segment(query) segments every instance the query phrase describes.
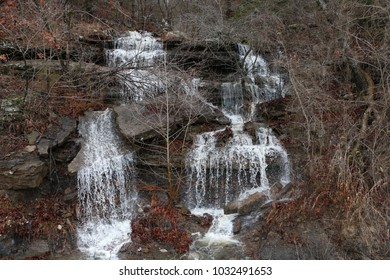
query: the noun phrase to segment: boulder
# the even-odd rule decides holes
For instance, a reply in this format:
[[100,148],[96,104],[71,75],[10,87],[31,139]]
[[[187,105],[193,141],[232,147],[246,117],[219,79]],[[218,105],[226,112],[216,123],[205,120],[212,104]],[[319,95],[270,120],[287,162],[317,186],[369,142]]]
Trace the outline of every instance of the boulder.
[[234,201],[228,204],[224,207],[224,213],[225,215],[238,213],[238,210],[241,204],[241,201],[235,200],[237,201]]
[[166,118],[164,112],[166,104],[166,97],[163,95],[140,102],[118,106],[113,108],[117,116],[116,120],[122,134],[128,139],[136,142],[143,141],[162,135],[168,122],[172,133],[175,128],[179,128],[188,123],[196,120],[200,117],[205,120],[209,120],[215,118],[216,114],[215,109],[207,104],[199,97],[195,95],[179,94],[174,96],[170,96],[168,101],[170,110],[174,112]]
[[148,115],[147,108],[135,103],[131,104],[113,107],[117,115],[117,122],[120,130],[123,135],[129,139],[137,141],[141,141],[153,138],[159,135],[158,130],[160,128],[162,128],[163,124],[158,122],[158,116],[154,114]]
[[267,198],[265,194],[258,192],[255,193],[242,200],[237,200],[230,203],[224,207],[224,213],[227,214],[237,213],[241,215],[245,215],[249,214],[254,211],[260,209],[260,206],[266,202]]
[[37,145],[39,155],[46,157],[48,156],[50,149],[54,148],[58,146],[62,145],[69,136],[77,127],[76,120],[68,117],[63,117],[59,119],[59,124],[57,125],[50,126],[44,135],[40,139]]
[[0,160],[0,189],[13,190],[19,190],[23,189],[36,188],[40,186],[42,182],[48,171],[48,169],[44,162],[39,159],[38,156],[32,153],[24,152],[16,153],[10,155],[4,159]]

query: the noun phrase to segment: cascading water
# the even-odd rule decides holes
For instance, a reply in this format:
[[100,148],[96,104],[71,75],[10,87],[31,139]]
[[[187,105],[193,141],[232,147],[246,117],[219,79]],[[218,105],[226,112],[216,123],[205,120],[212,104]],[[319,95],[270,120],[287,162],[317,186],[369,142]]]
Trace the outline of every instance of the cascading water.
[[[270,164],[277,165],[278,175],[272,180],[277,180],[284,185],[289,182],[289,161],[285,150],[269,128],[260,125],[254,129],[256,135],[250,135],[244,131],[244,124],[254,116],[256,104],[283,96],[283,81],[276,75],[271,74],[264,59],[250,51],[246,45],[239,45],[239,52],[246,74],[245,82],[222,83],[222,110],[225,116],[231,120],[231,126],[224,129],[204,133],[196,136],[194,147],[187,157],[186,164],[189,189],[187,195],[187,203],[193,214],[202,214],[206,212],[214,216],[214,222],[206,236],[201,240],[209,246],[216,243],[237,242],[233,237],[232,225],[235,215],[223,215],[223,206],[235,200],[241,200],[256,192],[261,192],[269,196],[270,178],[268,171]],[[249,101],[246,96],[250,96]]]
[[[137,193],[132,186],[134,177],[134,155],[126,148],[125,144],[118,135],[114,116],[111,110],[108,109],[102,112],[89,112],[80,122],[79,131],[84,139],[83,153],[84,165],[78,172],[78,190],[80,211],[83,222],[78,229],[78,245],[81,251],[86,253],[89,258],[116,258],[116,254],[122,244],[129,241],[131,229],[130,224],[134,207],[137,197]],[[122,90],[120,94],[124,102],[131,100],[141,100],[148,94],[153,94],[159,91],[162,86],[161,80],[151,71],[154,64],[165,56],[162,46],[150,33],[129,32],[125,37],[118,38],[115,43],[116,49],[107,51],[108,66],[123,68],[118,73],[119,80],[122,84]]]
[[246,73],[246,81],[245,86],[247,91],[251,93],[254,104],[279,98],[284,96],[283,88],[284,84],[282,80],[279,75],[271,73],[268,66],[267,62],[263,58],[252,51],[249,46],[242,44],[238,44],[238,49],[240,58],[243,63],[243,66]]
[[93,258],[114,258],[119,246],[125,241],[129,240],[130,222],[134,204],[137,194],[132,185],[134,174],[133,167],[134,161],[133,154],[125,149],[125,145],[117,135],[112,111],[108,109],[102,112],[90,112],[80,120],[79,133],[84,137],[84,166],[77,172],[79,205],[83,222],[78,229],[78,245],[81,251]]
[[[239,53],[247,75],[244,81],[222,84],[223,112],[231,122],[231,127],[201,134],[195,139],[194,148],[188,155],[186,163],[189,189],[187,200],[188,205],[194,214],[202,214],[207,212],[215,217],[210,230],[200,241],[209,245],[223,243],[238,244],[233,237],[233,222],[235,215],[223,215],[223,205],[238,199],[242,199],[255,192],[262,192],[268,194],[270,183],[268,168],[271,162],[278,162],[278,180],[284,184],[289,181],[289,170],[287,154],[269,128],[258,126],[253,134],[245,133],[244,124],[254,116],[256,104],[282,96],[283,81],[277,76],[270,73],[264,60],[250,51],[247,46],[239,45]],[[78,238],[79,248],[91,258],[115,258],[117,251],[122,243],[130,240],[130,222],[138,193],[131,187],[134,176],[134,164],[133,153],[129,152],[116,132],[116,127],[112,112],[107,110],[103,112],[91,112],[81,119],[79,130],[85,141],[83,149],[85,166],[78,171],[79,202],[83,221],[78,230]],[[122,85],[121,97],[124,102],[131,100],[141,100],[148,96],[163,92],[166,85],[154,66],[156,62],[165,60],[165,54],[160,43],[149,33],[128,32],[128,36],[116,40],[116,49],[107,51],[108,66],[122,68],[117,74]],[[189,95],[196,95],[201,80],[180,81],[182,89]]]
[[157,73],[151,71],[154,65],[158,62],[164,60],[166,54],[163,48],[162,43],[157,40],[151,33],[147,32],[140,33],[135,31],[130,31],[126,36],[118,38],[115,42],[115,50],[107,50],[107,59],[109,67],[118,67],[124,69],[117,74],[122,87],[120,94],[124,101],[133,100],[141,100],[146,96],[160,92],[164,87],[163,82]]

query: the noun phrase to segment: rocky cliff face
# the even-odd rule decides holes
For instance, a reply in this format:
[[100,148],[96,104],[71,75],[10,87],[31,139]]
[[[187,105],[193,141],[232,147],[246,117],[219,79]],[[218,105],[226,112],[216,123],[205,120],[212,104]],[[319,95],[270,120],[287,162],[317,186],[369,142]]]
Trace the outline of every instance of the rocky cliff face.
[[[113,106],[112,92],[106,91],[100,97],[102,101],[110,100],[110,104],[105,104],[106,108],[111,106],[114,112],[118,129],[122,136],[137,154],[138,182],[139,186],[157,186],[165,188],[167,184],[166,167],[173,167],[178,171],[173,179],[177,183],[182,183],[182,171],[186,156],[196,136],[201,133],[229,127],[230,122],[218,108],[223,102],[220,91],[222,83],[232,78],[239,78],[239,61],[236,44],[222,45],[218,41],[196,42],[185,41],[185,38],[175,39],[174,43],[168,40],[164,42],[167,46],[169,60],[183,71],[196,72],[197,77],[201,78],[201,82],[198,86],[196,95],[181,94],[171,95],[168,102],[176,111],[167,118],[161,118],[161,113],[157,109],[168,100],[163,96],[147,101],[119,106]],[[77,156],[83,139],[77,137],[77,120],[67,117],[57,116],[57,123],[48,127],[45,133],[30,133],[26,150],[8,155],[0,161],[0,189],[7,191],[22,191],[29,189],[36,189],[34,197],[51,192],[63,192],[63,199],[70,202],[75,200],[75,174],[82,164],[82,150]],[[248,123],[244,128],[251,136],[255,138],[255,128],[261,125],[256,121],[279,120],[287,117],[283,106],[275,106],[268,110],[260,110],[253,123]],[[236,210],[241,216],[245,228],[245,217],[265,203],[263,196],[258,199],[249,200]],[[167,149],[164,132],[168,122],[170,135],[176,135],[169,148],[170,159],[167,161]],[[69,216],[69,224],[78,218],[76,211]],[[235,232],[240,233],[241,224],[237,223]],[[277,133],[284,135],[283,126]],[[23,198],[30,196],[32,192],[26,192]],[[3,243],[8,244],[10,240],[6,239]],[[276,160],[273,168],[278,168]],[[218,145],[227,144],[222,142]]]
[[12,154],[0,161],[0,189],[7,190],[22,190],[32,188],[36,188],[40,186],[48,172],[48,168],[44,162],[40,160],[38,156],[34,154],[26,152],[22,152],[18,153]]

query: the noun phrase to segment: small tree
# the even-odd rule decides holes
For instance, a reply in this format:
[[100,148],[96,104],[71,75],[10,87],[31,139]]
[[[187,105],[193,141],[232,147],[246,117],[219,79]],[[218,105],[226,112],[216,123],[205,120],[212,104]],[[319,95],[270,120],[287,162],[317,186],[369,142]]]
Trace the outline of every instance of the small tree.
[[[193,84],[193,78],[189,75],[167,66],[167,63],[163,63],[162,67],[157,70],[152,71],[153,75],[159,78],[160,92],[146,96],[142,100],[130,105],[129,109],[135,121],[141,124],[154,133],[155,137],[154,141],[139,139],[135,139],[136,144],[142,146],[144,150],[151,152],[158,157],[160,162],[164,162],[165,170],[164,174],[156,174],[165,179],[167,184],[167,193],[171,203],[177,203],[180,197],[180,187],[183,183],[184,175],[184,167],[183,156],[188,145],[188,132],[190,125],[194,123],[198,118],[204,114],[206,105],[201,99],[200,95],[196,94],[196,90]],[[177,162],[176,157],[179,155],[180,160]]]

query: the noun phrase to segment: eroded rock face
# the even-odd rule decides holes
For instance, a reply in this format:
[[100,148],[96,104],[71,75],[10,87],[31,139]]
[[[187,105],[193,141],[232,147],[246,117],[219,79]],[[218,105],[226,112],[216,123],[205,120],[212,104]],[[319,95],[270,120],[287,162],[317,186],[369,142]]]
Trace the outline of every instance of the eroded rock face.
[[11,155],[0,161],[0,189],[11,190],[19,190],[26,189],[35,188],[39,187],[42,183],[45,176],[47,175],[48,169],[45,163],[40,160],[36,154],[25,152],[19,152]]

